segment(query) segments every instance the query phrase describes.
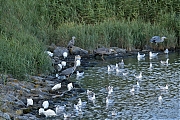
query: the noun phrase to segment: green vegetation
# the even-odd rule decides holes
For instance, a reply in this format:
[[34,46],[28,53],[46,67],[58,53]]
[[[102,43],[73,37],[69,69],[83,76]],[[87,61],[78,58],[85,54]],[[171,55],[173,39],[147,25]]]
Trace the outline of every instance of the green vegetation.
[[54,43],[60,46],[66,46],[72,36],[76,36],[76,40],[75,45],[83,48],[89,50],[95,49],[99,44],[106,47],[115,46],[130,50],[133,48],[138,48],[142,49],[145,45],[150,45],[149,41],[152,36],[156,35],[169,37],[162,45],[167,48],[174,47],[180,47],[180,1],[178,0],[169,1],[161,0],[156,1],[152,0],[123,0],[125,1],[117,0],[2,0],[0,10],[1,15],[0,30],[0,73],[4,73],[11,74],[15,77],[22,79],[28,74],[35,75],[41,73],[45,73],[51,70],[51,63],[44,51],[46,50],[45,45]]

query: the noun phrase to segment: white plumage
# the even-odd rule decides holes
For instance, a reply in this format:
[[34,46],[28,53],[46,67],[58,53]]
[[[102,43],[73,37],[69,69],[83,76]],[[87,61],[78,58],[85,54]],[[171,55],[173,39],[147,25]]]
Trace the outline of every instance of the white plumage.
[[61,88],[61,83],[57,84],[53,87],[52,86],[52,90],[56,90]]
[[64,60],[68,55],[68,53],[67,52],[63,52],[63,54]]
[[67,86],[69,92],[73,87],[73,84],[71,83],[70,82]]
[[152,53],[150,50],[149,55],[149,57],[152,58],[157,56],[159,54],[157,53]]
[[27,106],[33,105],[33,99],[29,98],[28,100],[27,98]]
[[142,55],[138,52],[137,58],[141,58],[140,59],[145,57],[145,54],[142,54]]
[[62,61],[61,64],[64,68],[66,65],[66,61]]
[[50,109],[49,109],[45,111],[43,110],[45,109],[41,108],[39,110],[39,115],[42,115],[43,114],[47,117],[51,117],[56,116],[56,115],[55,111],[54,111]]
[[46,109],[49,107],[49,102],[48,101],[44,101],[42,104],[43,108]]

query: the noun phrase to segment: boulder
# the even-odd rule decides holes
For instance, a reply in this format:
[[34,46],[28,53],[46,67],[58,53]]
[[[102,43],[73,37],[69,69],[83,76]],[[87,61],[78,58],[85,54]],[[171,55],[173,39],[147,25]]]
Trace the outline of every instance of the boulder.
[[68,49],[64,47],[55,47],[57,48],[53,51],[54,55],[54,56],[59,57],[63,56],[63,52],[65,52],[69,53]]

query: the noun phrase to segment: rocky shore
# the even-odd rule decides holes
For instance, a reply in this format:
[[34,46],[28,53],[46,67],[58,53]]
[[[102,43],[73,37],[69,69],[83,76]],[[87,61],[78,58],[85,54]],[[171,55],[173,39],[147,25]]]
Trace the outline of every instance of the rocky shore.
[[[50,56],[54,68],[54,72],[50,75],[29,76],[29,81],[21,81],[12,77],[11,75],[1,75],[0,78],[0,119],[13,120],[35,120],[40,119],[45,117],[38,114],[38,111],[42,106],[43,101],[48,100],[52,103],[48,107],[53,109],[55,105],[53,101],[59,100],[65,102],[66,105],[66,100],[68,103],[68,100],[78,96],[78,94],[86,92],[86,88],[82,88],[81,86],[76,83],[71,81],[71,77],[69,79],[57,77],[56,74],[69,67],[73,66],[74,56],[77,55],[81,55],[81,71],[86,67],[92,67],[98,63],[94,62],[88,62],[97,59],[101,61],[114,58],[122,58],[130,56],[136,57],[139,50],[128,51],[125,49],[115,47],[107,48],[99,48],[93,51],[87,51],[75,46],[71,46],[70,48],[60,47],[53,45],[48,47],[48,50],[52,52],[54,56]],[[59,70],[55,67],[63,61],[65,61],[68,63],[62,70],[58,71]],[[52,87],[61,82],[61,89],[55,90],[57,91],[52,91]],[[34,102],[32,106],[27,106],[27,98],[32,98]],[[72,82],[74,88],[68,92],[67,88],[67,84]],[[63,52],[68,52],[68,58],[63,58]],[[148,55],[150,49],[140,51]],[[163,51],[158,52],[163,54]]]

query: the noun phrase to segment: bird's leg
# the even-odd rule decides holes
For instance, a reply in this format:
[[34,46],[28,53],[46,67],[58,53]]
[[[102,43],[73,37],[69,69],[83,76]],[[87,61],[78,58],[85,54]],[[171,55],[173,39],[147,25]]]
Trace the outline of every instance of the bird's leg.
[[103,61],[105,61],[103,57],[103,53],[101,57]]

